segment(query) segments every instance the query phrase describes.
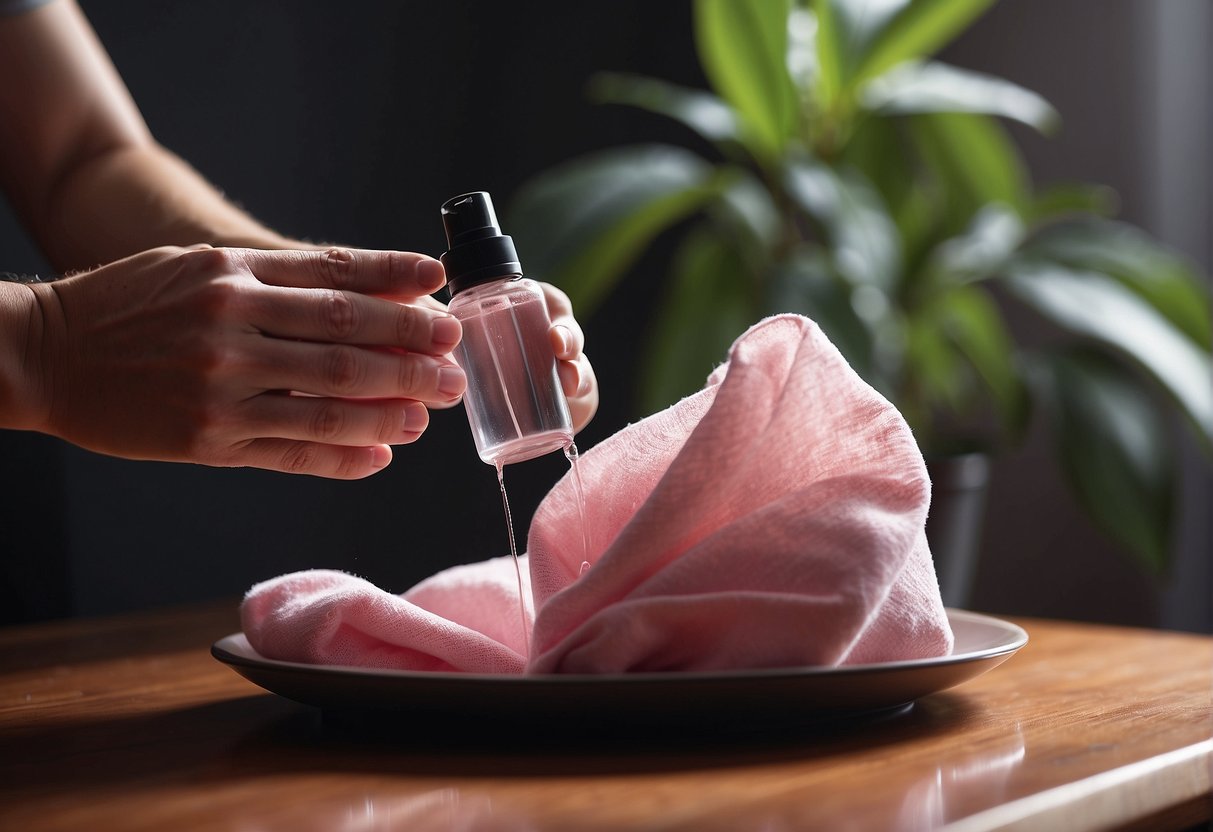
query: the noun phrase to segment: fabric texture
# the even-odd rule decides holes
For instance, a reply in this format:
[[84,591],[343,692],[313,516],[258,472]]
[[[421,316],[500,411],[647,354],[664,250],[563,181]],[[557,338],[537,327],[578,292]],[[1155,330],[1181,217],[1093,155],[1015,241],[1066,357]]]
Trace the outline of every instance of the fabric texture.
[[265,657],[316,663],[489,673],[600,673],[715,670],[870,663],[947,655],[953,644],[924,531],[930,491],[925,465],[909,428],[894,407],[859,378],[812,321],[787,314],[762,321],[740,337],[702,391],[619,432],[583,455],[578,465],[585,492],[587,542],[584,547],[572,473],[557,483],[535,512],[528,538],[527,623],[520,619],[513,564],[506,557],[443,571],[398,597],[353,576],[322,570],[284,576],[252,587],[242,608],[245,632],[254,648]]

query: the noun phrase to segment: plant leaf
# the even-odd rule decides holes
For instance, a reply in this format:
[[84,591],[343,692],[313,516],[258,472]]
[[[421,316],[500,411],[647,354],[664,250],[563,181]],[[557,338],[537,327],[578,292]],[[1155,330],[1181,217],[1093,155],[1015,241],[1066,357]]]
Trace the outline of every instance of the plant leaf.
[[873,337],[868,326],[857,314],[851,300],[853,288],[832,272],[828,256],[818,246],[806,245],[779,262],[767,277],[767,290],[762,314],[794,313],[803,315],[815,321],[856,371],[874,386],[888,393],[886,380],[876,370],[873,352]]
[[955,345],[946,335],[940,319],[938,306],[920,308],[919,314],[907,317],[904,379],[899,402],[905,416],[919,438],[920,444],[930,445],[935,442],[936,414],[940,410],[950,413],[962,411],[971,397],[973,382],[972,375]]
[[1016,347],[1005,327],[997,306],[986,292],[974,285],[954,288],[941,297],[941,307],[938,314],[943,332],[972,365],[992,395],[1000,422],[1007,433],[1014,438],[1020,436],[1025,428],[1029,411],[1027,393],[1015,364]]
[[1154,573],[1163,573],[1169,562],[1174,499],[1175,461],[1165,422],[1131,373],[1105,355],[1081,352],[1054,356],[1050,362],[1057,453],[1065,473],[1080,502],[1098,526],[1120,541]]
[[746,126],[747,145],[761,158],[771,158],[782,150],[794,129],[797,105],[795,92],[786,62],[790,0],[764,0],[760,2],[736,2],[732,0],[697,0],[694,9],[695,38],[700,60],[711,85],[742,117]]
[[822,109],[828,111],[836,109],[846,80],[849,75],[849,55],[845,17],[841,18],[836,14],[834,0],[813,0],[814,17],[816,21],[817,93]]
[[1115,278],[1145,300],[1201,347],[1208,351],[1212,342],[1210,317],[1210,294],[1192,268],[1178,256],[1168,251],[1148,235],[1129,225],[1091,218],[1084,221],[1070,222],[1046,228],[1024,248],[1024,256],[1057,262],[1070,267],[1100,272]]
[[1034,195],[1025,212],[1025,219],[1033,224],[1057,219],[1070,214],[1088,215],[1093,214],[1105,217],[1115,214],[1119,206],[1119,198],[1115,191],[1109,186],[1080,183],[1063,183],[1049,187]]
[[690,151],[660,145],[646,145],[613,149],[572,161],[545,172],[525,184],[510,207],[508,222],[527,273],[556,284],[567,292],[581,315],[589,315],[650,240],[674,223],[696,210],[715,192],[712,167]]
[[860,170],[879,192],[882,200],[892,214],[896,214],[896,207],[904,202],[915,185],[910,146],[902,134],[900,121],[894,119],[874,118],[864,118],[858,122],[848,141],[842,149],[841,164]]
[[944,241],[932,252],[931,267],[938,281],[946,283],[968,282],[985,278],[1003,266],[1015,252],[1024,238],[1026,230],[1018,215],[1001,203],[993,203],[980,209],[965,233]]
[[718,97],[708,92],[679,86],[661,80],[623,73],[598,73],[591,78],[589,89],[591,98],[597,102],[628,105],[666,116],[681,123],[710,142],[720,145],[738,142],[740,138],[737,115],[731,107]]
[[[834,0],[835,3],[861,7],[868,10],[884,7],[897,8],[897,13],[877,27],[873,33],[864,37],[862,58],[857,62],[853,82],[858,83],[881,74],[905,61],[929,57],[961,33],[992,5],[995,0],[912,0],[908,2],[893,0]],[[869,11],[863,16],[870,21],[878,21],[880,16]]]
[[933,201],[931,189],[924,181],[924,175],[916,166],[917,161],[903,119],[879,118],[864,118],[859,121],[844,149],[841,163],[860,170],[878,190],[898,230],[902,245],[903,279],[910,279],[920,269],[915,266],[923,261],[928,249],[937,242],[936,215],[939,210]]
[[774,203],[770,192],[755,175],[745,168],[737,166],[720,168],[719,178],[720,192],[714,215],[731,227],[739,230],[749,244],[748,249],[754,257],[768,258],[779,237],[783,219]]
[[898,390],[898,401],[923,445],[934,452],[953,453],[961,449],[988,448],[1000,433],[1014,441],[1020,438],[1027,426],[1031,402],[1018,366],[1017,351],[995,302],[981,286],[956,284],[927,298],[906,316],[906,353],[904,370]]
[[865,108],[883,114],[908,114],[942,112],[980,113],[1016,120],[1043,132],[1052,132],[1061,120],[1056,110],[1042,96],[1004,79],[955,67],[939,62],[908,61],[872,79],[860,91],[860,101]]
[[1140,366],[1166,390],[1196,428],[1207,449],[1213,450],[1213,361],[1208,350],[1199,347],[1139,296],[1114,279],[1099,273],[1071,270],[1057,264],[1023,263],[1012,269],[1004,280],[1016,295],[1046,317],[1070,332],[1111,348]]
[[653,413],[700,389],[713,368],[724,359],[730,345],[757,318],[753,295],[749,288],[745,263],[738,250],[703,225],[688,233],[675,257],[668,291],[662,299],[652,326],[640,388],[641,413]]
[[835,266],[839,273],[854,285],[872,284],[887,292],[895,285],[900,269],[900,240],[898,232],[876,190],[854,168],[838,171],[806,157],[788,159],[785,168],[785,188],[795,203],[824,226],[829,237]]
[[813,0],[818,23],[818,50],[823,74],[822,91],[837,95],[904,62],[928,57],[946,44],[966,28],[992,4],[993,0]]
[[1027,176],[1022,160],[1000,124],[986,116],[977,114],[935,113],[909,117],[913,136],[922,156],[939,180],[939,198],[943,204],[944,233],[952,235],[964,230],[978,210],[992,202],[1001,202],[1020,212],[1025,202]]
[[818,78],[821,69],[820,64],[818,40],[819,27],[817,15],[808,8],[794,4],[788,19],[788,44],[786,62],[789,74],[799,101],[803,104],[811,101],[819,83]]

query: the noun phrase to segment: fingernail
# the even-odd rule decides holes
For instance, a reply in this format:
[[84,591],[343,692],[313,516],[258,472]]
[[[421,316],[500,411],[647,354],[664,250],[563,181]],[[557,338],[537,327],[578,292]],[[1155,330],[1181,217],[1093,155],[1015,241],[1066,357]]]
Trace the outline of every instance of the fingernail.
[[462,329],[459,321],[451,315],[434,319],[432,326],[432,333],[431,338],[433,345],[442,352],[448,352],[461,340]]
[[424,405],[418,403],[414,403],[407,406],[404,411],[404,433],[420,433],[425,429],[429,422],[428,412]]
[[445,270],[439,260],[425,259],[417,262],[416,269],[416,276],[419,286],[432,292],[442,287],[445,282]]
[[439,369],[437,390],[446,398],[454,398],[463,393],[466,386],[466,379],[462,370],[456,367],[446,366]]
[[559,344],[558,355],[564,355],[569,352],[571,343],[571,333],[566,326],[559,325],[554,327]]
[[386,445],[377,445],[372,448],[371,466],[377,470],[386,467],[392,458],[392,453],[390,447]]

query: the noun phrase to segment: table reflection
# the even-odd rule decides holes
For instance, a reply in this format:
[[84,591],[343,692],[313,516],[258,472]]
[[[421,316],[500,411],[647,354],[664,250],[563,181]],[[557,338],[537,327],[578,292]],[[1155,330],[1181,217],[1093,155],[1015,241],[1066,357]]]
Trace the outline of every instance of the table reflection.
[[961,755],[953,761],[936,766],[908,789],[901,805],[896,829],[934,829],[988,807],[1003,803],[1009,780],[1025,759],[1025,744],[1021,730],[1016,726],[1014,734],[1007,737],[1004,742]]
[[[458,788],[448,787],[406,795],[366,795],[358,802],[315,805],[309,814],[307,828],[335,832],[476,832],[535,832],[536,827],[512,810],[504,809],[488,794],[467,792]],[[247,832],[272,832],[282,828],[278,823],[246,827]]]

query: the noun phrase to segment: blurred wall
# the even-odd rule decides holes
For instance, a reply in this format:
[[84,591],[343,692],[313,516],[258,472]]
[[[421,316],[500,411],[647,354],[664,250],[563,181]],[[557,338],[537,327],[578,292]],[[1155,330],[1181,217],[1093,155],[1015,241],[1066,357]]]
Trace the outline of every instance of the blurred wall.
[[[1213,7],[1205,0],[1003,0],[941,57],[951,62],[1009,78],[1044,95],[1063,114],[1060,134],[1046,139],[1025,128],[1012,128],[1039,183],[1077,181],[1109,184],[1121,195],[1121,218],[1141,226],[1182,252],[1208,276],[1213,272],[1213,172],[1209,157],[1213,136],[1213,63],[1208,44],[1213,41]],[[1173,572],[1158,579],[1140,574],[1125,555],[1087,525],[1058,477],[1045,432],[1037,427],[1022,451],[997,461],[975,605],[992,610],[1174,627],[1213,632],[1213,483],[1193,441],[1185,442],[1181,513]],[[1013,322],[1029,338],[1042,336],[1038,321],[1019,315]]]
[[[629,141],[688,141],[681,131],[650,115],[587,104],[583,84],[595,69],[629,70],[689,84],[702,83],[690,41],[689,6],[682,2],[393,3],[380,0],[305,5],[287,0],[213,0],[207,3],[81,0],[158,137],[256,215],[285,233],[355,245],[440,252],[444,245],[436,207],[451,194],[489,189],[502,204],[529,174],[588,150]],[[4,489],[22,499],[0,504],[0,553],[8,620],[98,612],[237,594],[253,582],[285,571],[320,566],[348,569],[398,592],[442,566],[503,554],[505,537],[493,473],[476,458],[461,409],[437,414],[422,442],[399,450],[390,469],[362,482],[341,483],[260,472],[113,460],[47,439],[0,432]],[[1149,225],[1173,207],[1154,185],[1154,166],[1169,153],[1171,137],[1151,131],[1158,35],[1141,20],[1157,21],[1146,0],[1085,0],[1005,0],[946,56],[957,63],[1007,76],[1045,94],[1063,113],[1066,128],[1052,141],[1017,132],[1040,178],[1106,181],[1123,193],[1127,218]],[[1200,601],[1181,591],[1182,620],[1175,621],[1168,586],[1152,584],[1077,517],[1038,436],[1022,452],[999,463],[975,606],[1003,612],[1209,627],[1208,528],[1189,530],[1187,544]],[[632,420],[631,379],[650,283],[662,272],[659,250],[586,325],[603,392],[603,410],[578,441],[583,450]],[[507,471],[517,528],[523,534],[535,505],[566,466],[557,456]],[[46,269],[10,216],[0,216],[0,268],[37,271]]]

